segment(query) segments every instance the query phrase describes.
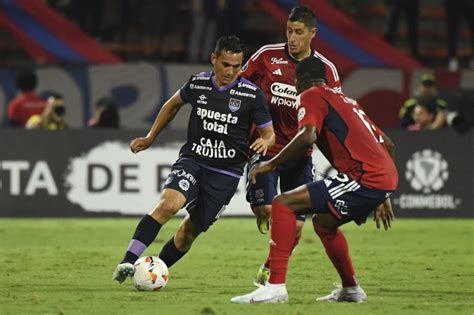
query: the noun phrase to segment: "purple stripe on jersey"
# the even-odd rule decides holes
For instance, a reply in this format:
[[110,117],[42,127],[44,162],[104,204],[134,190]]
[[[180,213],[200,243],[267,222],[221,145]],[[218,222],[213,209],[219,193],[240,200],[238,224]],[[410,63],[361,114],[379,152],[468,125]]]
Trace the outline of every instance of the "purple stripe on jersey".
[[236,86],[238,82],[238,80],[237,80],[226,86],[220,87],[219,88],[215,80],[215,75],[213,75],[211,80],[215,88],[220,92],[225,91],[232,88]]
[[213,171],[229,176],[240,179],[241,175],[224,170],[207,166],[200,163],[198,163],[200,166],[206,169]]
[[197,162],[193,159],[186,157],[181,157],[180,159],[192,160],[193,162],[206,169],[213,171],[229,176],[236,178],[240,178],[242,175],[228,171],[216,168],[211,167]]
[[134,239],[133,238],[130,242],[128,247],[127,250],[128,251],[140,257],[147,247],[145,244],[138,240]]
[[255,87],[258,88],[254,83],[250,81],[243,77],[240,77],[240,81]]
[[257,126],[257,128],[261,129],[269,126],[272,124],[272,120],[271,120],[267,122]]

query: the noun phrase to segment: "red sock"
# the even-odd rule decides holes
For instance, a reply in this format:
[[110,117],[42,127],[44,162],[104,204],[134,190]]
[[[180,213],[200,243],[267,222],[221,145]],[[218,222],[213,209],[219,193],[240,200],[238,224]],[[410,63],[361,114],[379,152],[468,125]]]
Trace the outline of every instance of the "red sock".
[[350,287],[358,285],[355,275],[354,269],[351,260],[347,243],[345,237],[340,229],[336,229],[335,231],[327,230],[313,223],[314,229],[317,234],[320,238],[326,250],[328,256],[339,274],[341,278],[343,287]]
[[285,283],[287,269],[289,256],[295,242],[296,216],[290,208],[279,202],[273,200],[272,207],[272,221],[270,247],[270,273],[271,271],[269,282],[275,284]]
[[[292,249],[290,253],[290,255],[292,254],[294,249],[297,245],[299,242],[301,238],[301,234],[299,234],[299,235],[295,237],[294,243]],[[268,256],[266,262],[265,260],[264,266],[268,269],[270,269],[270,256]]]

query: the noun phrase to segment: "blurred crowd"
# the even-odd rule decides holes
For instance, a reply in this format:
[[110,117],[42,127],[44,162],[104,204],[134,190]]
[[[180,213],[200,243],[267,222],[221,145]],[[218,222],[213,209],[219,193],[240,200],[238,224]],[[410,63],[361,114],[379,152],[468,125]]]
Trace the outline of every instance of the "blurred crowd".
[[[62,94],[51,93],[44,97],[40,96],[35,92],[38,82],[37,76],[33,70],[29,69],[22,69],[16,75],[16,85],[18,92],[17,96],[9,102],[7,110],[9,125],[13,127],[27,129],[62,130],[70,128],[66,119],[67,101]],[[101,97],[94,106],[94,111],[92,116],[86,124],[92,128],[119,128],[120,124],[120,118],[117,106],[113,99],[109,97]]]
[[[429,73],[425,73],[420,76],[419,83],[414,95],[402,104],[399,115],[401,128],[411,131],[436,130],[450,127],[461,134],[467,131],[474,125],[474,91],[458,93],[450,96],[450,103],[441,97],[437,88],[435,75]],[[61,94],[51,93],[43,97],[35,92],[38,82],[35,72],[30,69],[24,69],[17,72],[16,77],[17,96],[9,102],[7,110],[8,121],[10,127],[28,129],[62,130],[69,128],[66,119],[67,101]],[[91,128],[120,128],[120,114],[116,103],[111,97],[105,96],[98,100],[94,106],[93,114],[87,122],[87,126]]]
[[[46,0],[48,4],[55,8],[89,34],[128,61],[143,59],[151,61],[184,61],[196,63],[207,63],[216,38],[224,34],[234,33],[245,40],[249,52],[253,51],[263,43],[285,41],[281,27],[273,19],[259,10],[255,0]],[[411,131],[440,129],[451,126],[462,133],[474,122],[474,98],[471,92],[454,93],[446,99],[438,93],[436,78],[431,74],[426,73],[421,76],[419,84],[413,96],[400,105],[400,127]],[[17,73],[16,82],[19,93],[8,105],[8,121],[12,127],[55,130],[68,128],[66,115],[68,100],[59,94],[38,96],[35,92],[37,78],[33,70],[23,70]],[[353,16],[363,16],[359,12],[371,12],[368,8],[376,3],[383,3],[385,28],[381,37],[397,46],[401,34],[399,30],[402,19],[406,20],[405,26],[409,50],[414,58],[423,61],[423,52],[419,46],[420,35],[419,30],[420,8],[427,1],[419,0],[331,0],[332,3]],[[461,23],[465,22],[470,31],[470,55],[464,65],[474,68],[474,0],[438,0],[444,12],[446,33],[447,67],[452,70],[459,70],[458,49]],[[116,103],[112,98],[103,96],[94,106],[94,111],[87,124],[92,128],[118,128],[121,123]]]
[[254,41],[257,46],[259,33],[249,36],[244,33],[254,31],[248,29],[248,24],[253,20],[256,3],[250,0],[101,0],[47,0],[48,4],[56,8],[90,35],[107,45],[109,49],[128,60],[144,58],[148,60],[173,61],[207,62],[215,39],[224,34],[232,33],[248,39],[251,46]]
[[405,46],[410,55],[426,66],[444,66],[453,72],[463,68],[474,69],[474,1],[470,0],[330,0],[333,4],[354,18],[361,24],[390,43],[401,48]]

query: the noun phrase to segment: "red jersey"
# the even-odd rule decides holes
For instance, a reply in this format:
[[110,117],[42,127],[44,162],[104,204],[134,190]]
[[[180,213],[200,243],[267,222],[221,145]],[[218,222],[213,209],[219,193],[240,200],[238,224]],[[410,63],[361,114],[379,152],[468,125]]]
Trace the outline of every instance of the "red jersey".
[[368,188],[387,190],[395,190],[398,183],[398,174],[394,163],[383,143],[382,132],[364,112],[361,106],[355,101],[347,97],[342,93],[323,85],[309,88],[298,96],[298,118],[300,127],[309,124],[316,127],[318,136],[316,142],[317,146],[335,169],[340,172],[345,173],[353,180]]
[[20,94],[13,99],[10,103],[8,107],[8,116],[9,120],[15,122],[21,127],[25,127],[26,123],[30,117],[36,114],[41,115],[46,105],[45,101],[34,93],[32,92],[26,92]]
[[[267,155],[271,156],[275,155],[294,138],[298,131],[298,126],[296,106],[295,69],[298,61],[289,55],[286,43],[266,45],[262,47],[253,55],[249,59],[242,69],[241,75],[256,84],[263,92],[269,106],[269,110],[272,118],[274,131],[276,136],[276,142],[273,148],[268,151]],[[340,90],[341,85],[337,71],[334,65],[328,59],[313,49],[313,55],[321,60],[325,63],[326,67],[328,86]],[[255,129],[250,138],[251,142],[258,137],[258,133]],[[308,150],[308,155],[311,155],[312,150]]]

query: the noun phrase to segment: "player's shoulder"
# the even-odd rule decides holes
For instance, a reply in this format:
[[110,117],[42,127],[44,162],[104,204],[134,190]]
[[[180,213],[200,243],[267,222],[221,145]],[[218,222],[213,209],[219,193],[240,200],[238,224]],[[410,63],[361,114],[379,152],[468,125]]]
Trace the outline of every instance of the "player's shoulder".
[[251,90],[251,91],[255,92],[260,90],[258,86],[249,80],[243,77],[239,77],[237,87],[243,89]]
[[241,76],[237,79],[237,83],[230,91],[230,95],[240,96],[250,101],[254,101],[258,99],[259,94],[263,96],[262,92],[261,92],[260,88],[250,81]]
[[313,56],[321,60],[325,64],[327,68],[329,68],[335,81],[339,81],[339,77],[337,69],[333,62],[332,62],[322,54],[316,50],[313,50]]
[[212,71],[207,71],[205,72],[200,72],[196,74],[192,75],[191,76],[191,81],[210,81],[212,76]]
[[250,60],[255,61],[260,58],[263,58],[269,56],[278,56],[284,54],[285,54],[286,44],[284,43],[278,43],[274,44],[268,44],[261,47],[249,58]]
[[313,105],[317,103],[320,104],[324,104],[326,99],[330,96],[328,91],[330,90],[329,88],[320,86],[315,86],[310,88],[309,88],[304,91],[298,95],[299,102],[300,104],[298,105],[306,105],[315,106]]

